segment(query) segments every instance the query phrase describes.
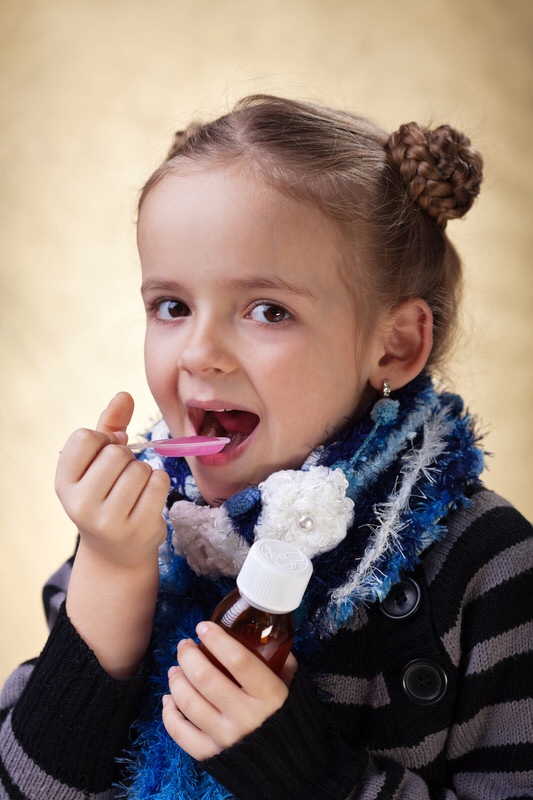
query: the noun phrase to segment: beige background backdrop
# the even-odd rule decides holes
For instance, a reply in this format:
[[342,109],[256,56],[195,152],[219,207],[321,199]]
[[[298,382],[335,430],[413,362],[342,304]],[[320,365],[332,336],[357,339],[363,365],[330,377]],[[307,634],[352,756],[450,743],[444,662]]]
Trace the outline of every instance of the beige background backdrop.
[[302,0],[3,0],[0,6],[0,174],[1,373],[0,414],[2,452],[0,484],[0,681],[21,660],[37,654],[46,637],[40,604],[41,583],[71,551],[75,534],[54,496],[53,481],[57,453],[73,428],[93,424],[113,393],[125,387],[138,399],[134,427],[141,432],[155,410],[144,384],[142,357],[143,315],[138,293],[139,277],[134,241],[135,202],[138,188],[166,151],[173,130],[196,114],[209,116],[223,110],[237,97],[255,91],[270,91],[337,104],[374,118],[390,129],[410,120],[449,122],[468,131],[487,159],[486,179],[480,200],[467,221],[449,226],[465,260],[467,279],[464,331],[449,377],[484,421],[488,447],[495,455],[486,481],[533,518],[531,483],[532,420],[531,229],[533,171],[531,138],[533,2],[524,0]]

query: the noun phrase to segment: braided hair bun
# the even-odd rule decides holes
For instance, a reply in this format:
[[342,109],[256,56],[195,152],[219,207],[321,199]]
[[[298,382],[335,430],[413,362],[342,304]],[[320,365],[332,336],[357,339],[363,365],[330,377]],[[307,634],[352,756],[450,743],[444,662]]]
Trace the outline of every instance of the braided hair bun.
[[398,170],[407,188],[409,197],[434,220],[440,229],[444,230],[448,220],[462,217],[470,208],[479,193],[482,177],[483,159],[464,134],[445,124],[432,130],[412,122],[403,125],[389,137],[385,147],[389,163]]

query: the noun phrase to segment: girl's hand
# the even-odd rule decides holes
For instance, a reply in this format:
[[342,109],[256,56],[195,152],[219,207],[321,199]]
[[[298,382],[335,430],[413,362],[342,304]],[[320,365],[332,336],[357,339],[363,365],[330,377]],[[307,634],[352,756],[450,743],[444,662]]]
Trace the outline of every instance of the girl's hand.
[[283,705],[288,695],[288,688],[297,667],[294,657],[290,655],[283,669],[281,677],[276,676],[261,660],[214,623],[202,622],[197,626],[197,633],[202,643],[233,676],[240,686],[229,679],[202,653],[192,640],[182,640],[178,646],[179,665],[169,670],[170,695],[163,697],[163,722],[171,738],[195,759],[204,760],[231,746],[256,729]]
[[128,441],[126,430],[133,414],[133,400],[129,394],[121,392],[111,402],[100,418],[96,430],[81,429],[72,434],[62,450],[56,472],[56,491],[66,512],[77,526],[84,545],[106,562],[125,567],[136,566],[154,557],[166,534],[166,527],[161,515],[169,489],[169,477],[161,470],[153,470],[148,464],[138,461],[128,448],[120,446]]
[[161,514],[168,493],[169,479],[165,473],[137,460],[128,448],[123,446],[127,441],[126,430],[133,412],[133,398],[123,391],[115,397],[101,416],[95,431],[80,428],[69,438],[61,453],[56,474],[56,491],[68,515],[78,527],[80,538],[67,593],[66,609],[71,622],[107,672],[120,679],[134,674],[147,649],[150,640],[158,587],[158,548],[166,534],[166,526]]

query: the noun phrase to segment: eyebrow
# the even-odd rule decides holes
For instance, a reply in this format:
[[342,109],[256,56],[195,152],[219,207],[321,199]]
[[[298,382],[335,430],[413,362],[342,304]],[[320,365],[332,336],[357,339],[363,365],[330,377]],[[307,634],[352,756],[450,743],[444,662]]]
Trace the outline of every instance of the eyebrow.
[[[316,296],[309,286],[289,283],[279,276],[273,275],[267,275],[260,277],[240,278],[232,280],[226,281],[224,285],[228,288],[232,289],[243,290],[275,289],[289,292],[293,294],[306,296],[316,300]],[[144,295],[150,292],[156,292],[179,295],[183,291],[183,287],[180,283],[173,281],[166,281],[155,278],[151,279],[147,279],[141,286],[141,294]]]

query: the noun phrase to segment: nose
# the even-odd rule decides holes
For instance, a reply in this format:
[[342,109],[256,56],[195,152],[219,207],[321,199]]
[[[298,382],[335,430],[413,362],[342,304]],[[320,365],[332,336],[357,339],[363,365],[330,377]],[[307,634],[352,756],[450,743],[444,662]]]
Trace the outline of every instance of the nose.
[[183,345],[178,358],[178,366],[181,370],[192,374],[219,373],[228,373],[235,370],[237,361],[231,342],[231,337],[228,331],[224,329],[222,324],[213,319],[206,319],[202,320],[190,318],[184,336]]

